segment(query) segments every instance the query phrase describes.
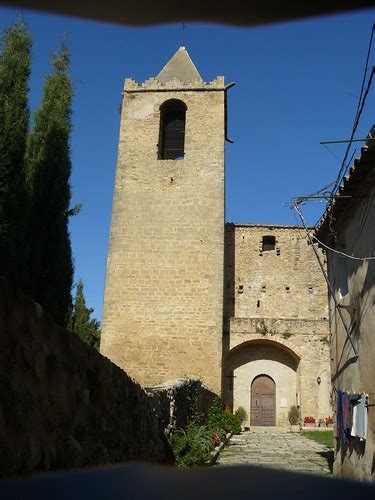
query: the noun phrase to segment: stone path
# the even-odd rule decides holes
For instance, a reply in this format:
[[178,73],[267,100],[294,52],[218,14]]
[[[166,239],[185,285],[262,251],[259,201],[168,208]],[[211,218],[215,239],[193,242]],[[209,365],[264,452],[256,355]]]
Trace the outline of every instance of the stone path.
[[304,472],[323,475],[327,475],[331,474],[330,463],[332,463],[333,453],[325,446],[308,439],[297,433],[277,432],[268,431],[266,432],[245,432],[232,438],[229,445],[222,451],[216,464],[217,466],[230,465],[249,464],[288,470]]

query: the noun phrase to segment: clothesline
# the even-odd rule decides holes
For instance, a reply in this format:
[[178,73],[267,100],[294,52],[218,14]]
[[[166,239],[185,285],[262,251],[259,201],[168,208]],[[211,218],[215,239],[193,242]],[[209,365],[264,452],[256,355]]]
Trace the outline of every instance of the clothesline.
[[368,407],[375,407],[375,392],[368,392],[368,393],[364,391],[350,391],[344,388],[342,389],[338,389],[334,386],[332,386],[332,390],[337,393],[341,390],[349,394],[353,393],[358,394],[363,394],[368,396],[369,398],[369,402]]

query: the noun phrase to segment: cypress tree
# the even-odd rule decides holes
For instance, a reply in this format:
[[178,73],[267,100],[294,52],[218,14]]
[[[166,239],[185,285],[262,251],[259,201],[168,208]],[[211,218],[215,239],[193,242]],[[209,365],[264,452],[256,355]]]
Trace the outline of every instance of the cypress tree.
[[84,293],[84,286],[82,280],[80,279],[76,288],[76,293],[70,325],[69,326],[71,330],[78,334],[83,341],[99,350],[100,338],[100,324],[98,320],[94,319],[90,319],[90,316],[94,310],[93,308],[87,308]]
[[53,54],[52,61],[53,71],[46,76],[40,108],[36,111],[33,131],[29,136],[26,153],[27,181],[31,205],[29,228],[29,239],[31,246],[29,265],[31,272],[28,288],[33,297],[54,317],[55,321],[64,326],[67,322],[71,308],[71,291],[73,276],[73,265],[70,238],[68,228],[69,217],[75,211],[69,210],[71,195],[70,182],[71,164],[69,139],[72,127],[71,120],[71,110],[73,91],[69,70],[70,64],[70,53],[63,41],[59,51]]
[[2,35],[0,45],[0,273],[15,279],[22,287],[23,283],[22,271],[25,259],[24,218],[27,208],[24,178],[25,180],[24,159],[29,122],[28,93],[28,82],[30,74],[32,40],[26,24],[21,17],[12,27],[5,29]]

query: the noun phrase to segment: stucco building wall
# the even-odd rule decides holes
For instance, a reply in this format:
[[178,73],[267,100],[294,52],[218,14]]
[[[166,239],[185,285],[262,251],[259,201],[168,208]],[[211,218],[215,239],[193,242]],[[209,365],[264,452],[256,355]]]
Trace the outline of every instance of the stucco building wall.
[[[334,474],[345,477],[374,478],[375,430],[375,365],[374,361],[375,345],[374,329],[375,321],[375,261],[355,261],[329,252],[328,267],[330,280],[333,285],[336,299],[339,305],[350,306],[355,323],[352,336],[358,356],[357,358],[347,338],[346,331],[335,307],[334,300],[330,299],[332,344],[332,373],[333,383],[336,389],[344,389],[351,393],[369,393],[368,428],[366,441],[361,441],[357,438],[352,439],[350,445],[344,445],[338,441],[336,445],[336,455],[334,465]],[[339,232],[335,249],[358,256],[374,256],[375,220],[375,210],[373,202],[375,195],[375,187],[362,192],[363,197],[351,213],[351,218],[345,218],[345,222]],[[347,310],[341,309],[348,328],[352,325],[352,317]]]

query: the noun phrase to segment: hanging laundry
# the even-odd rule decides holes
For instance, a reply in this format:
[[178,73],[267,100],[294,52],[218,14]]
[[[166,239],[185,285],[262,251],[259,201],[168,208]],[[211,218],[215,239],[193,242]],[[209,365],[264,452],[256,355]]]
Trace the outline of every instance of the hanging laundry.
[[348,417],[347,419],[345,432],[349,440],[352,435],[353,421],[354,409],[356,406],[358,402],[361,397],[361,394],[350,394],[348,397]]
[[342,393],[343,403],[342,408],[343,406],[343,442],[347,445],[350,441],[351,423],[350,425],[351,414],[349,402],[349,396],[344,390]]
[[369,398],[367,394],[349,394],[342,390],[337,390],[337,421],[336,438],[339,439],[342,444],[349,444],[351,438],[356,437],[362,440],[366,440],[367,434],[368,406]]
[[365,440],[367,436],[368,407],[368,399],[369,399],[367,394],[363,394],[355,401],[353,401],[353,415],[351,432],[351,436],[360,438],[361,440]]
[[346,392],[339,389],[337,397],[337,431],[336,436],[343,444],[347,444],[349,441],[349,437],[345,431],[347,422],[346,423],[348,412],[348,398]]

